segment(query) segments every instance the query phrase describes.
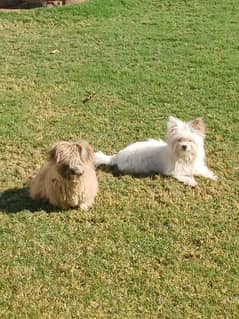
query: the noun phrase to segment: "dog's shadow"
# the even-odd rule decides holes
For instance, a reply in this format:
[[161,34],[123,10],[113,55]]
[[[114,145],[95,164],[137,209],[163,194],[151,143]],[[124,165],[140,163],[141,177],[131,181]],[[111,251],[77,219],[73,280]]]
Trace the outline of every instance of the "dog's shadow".
[[[46,5],[43,4],[43,1],[39,0],[32,1],[26,0],[7,0],[9,1],[5,1],[2,3],[0,3],[0,9],[10,10],[23,9],[33,9],[41,7],[45,7]],[[1,0],[0,1],[1,2]]]
[[[134,174],[123,172],[120,171],[117,166],[114,166],[100,165],[97,169],[104,172],[109,173],[114,177],[118,178],[124,176],[132,176],[132,177],[141,179],[142,178],[146,178],[148,177],[152,179],[157,179],[160,174],[155,172],[156,173],[152,172],[149,174]],[[160,176],[163,177],[165,176]]]
[[33,213],[34,212],[44,211],[48,213],[61,211],[60,209],[56,208],[45,202],[36,200],[32,200],[29,195],[29,190],[26,186],[22,188],[18,188],[8,189],[4,191],[0,192],[0,212],[3,212],[8,214],[12,214],[17,213],[23,211],[29,211]]

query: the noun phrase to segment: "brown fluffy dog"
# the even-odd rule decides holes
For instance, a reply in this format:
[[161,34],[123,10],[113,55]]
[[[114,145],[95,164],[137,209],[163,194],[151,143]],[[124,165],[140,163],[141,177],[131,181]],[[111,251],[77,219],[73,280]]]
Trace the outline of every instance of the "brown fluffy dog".
[[61,141],[54,144],[49,151],[49,160],[47,164],[41,168],[39,172],[33,178],[30,185],[30,196],[34,199],[45,199],[55,206],[66,209],[79,207],[84,210],[88,210],[92,205],[98,189],[98,184],[95,170],[92,162],[93,154],[93,149],[86,141],[74,142]]

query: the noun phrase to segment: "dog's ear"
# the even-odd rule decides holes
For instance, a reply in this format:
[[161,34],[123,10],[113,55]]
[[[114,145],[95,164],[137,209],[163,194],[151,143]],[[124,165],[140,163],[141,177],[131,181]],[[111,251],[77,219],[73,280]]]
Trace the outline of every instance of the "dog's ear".
[[49,161],[50,160],[57,162],[61,161],[64,153],[67,142],[63,141],[61,141],[52,145],[48,152]]
[[81,158],[83,162],[89,162],[93,160],[93,152],[94,154],[93,148],[88,142],[84,141],[79,141],[81,142],[76,143],[77,147],[78,147]]
[[56,154],[57,144],[59,143],[54,143],[56,144],[53,144],[50,148],[48,152],[48,156],[49,160],[54,161],[56,161]]
[[205,136],[205,127],[203,119],[200,117],[190,122],[191,126],[192,129],[202,136]]
[[175,117],[171,116],[170,115],[167,123],[167,127],[168,131],[170,131],[178,127],[183,125],[183,122],[179,119]]

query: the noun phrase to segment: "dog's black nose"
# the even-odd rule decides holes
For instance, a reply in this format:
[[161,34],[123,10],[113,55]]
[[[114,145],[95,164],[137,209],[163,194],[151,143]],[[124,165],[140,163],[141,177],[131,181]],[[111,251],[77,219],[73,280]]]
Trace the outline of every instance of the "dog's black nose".
[[187,149],[187,145],[182,145],[182,149],[185,150]]
[[70,176],[71,175],[76,175],[76,171],[73,169],[69,169]]

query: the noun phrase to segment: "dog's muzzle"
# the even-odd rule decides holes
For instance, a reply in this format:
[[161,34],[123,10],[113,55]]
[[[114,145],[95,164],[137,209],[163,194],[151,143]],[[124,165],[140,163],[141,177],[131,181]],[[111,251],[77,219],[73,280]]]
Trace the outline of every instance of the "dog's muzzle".
[[77,168],[69,168],[69,173],[72,175],[82,175],[84,171],[82,167],[81,168],[75,167]]
[[71,178],[77,176],[81,176],[84,172],[84,171],[83,167],[70,167],[67,165],[61,165],[58,170],[60,175],[64,178]]

